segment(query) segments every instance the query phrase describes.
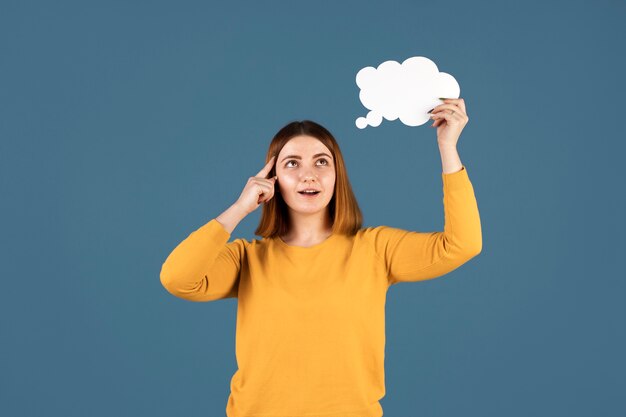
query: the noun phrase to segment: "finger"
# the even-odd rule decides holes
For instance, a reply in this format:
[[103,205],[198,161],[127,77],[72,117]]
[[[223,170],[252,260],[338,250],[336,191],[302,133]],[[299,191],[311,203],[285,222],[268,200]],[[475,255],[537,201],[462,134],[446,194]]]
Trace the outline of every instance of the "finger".
[[276,180],[277,176],[275,176],[268,179],[266,179],[258,177],[250,177],[248,181],[251,182],[256,185],[260,185],[268,188],[269,189],[274,189],[275,187]]
[[443,122],[443,120],[447,120],[448,124],[455,125],[462,122],[465,118],[465,116],[458,113],[451,113],[451,111],[444,110],[437,113],[433,113],[430,117],[434,120]]
[[256,186],[258,196],[260,196],[264,194],[267,195],[270,191],[271,190],[270,187],[265,184],[259,183],[257,181]]
[[262,199],[261,202],[262,203],[266,203],[271,200],[274,196],[274,193],[273,193],[265,195]]
[[268,190],[273,190],[274,188],[274,182],[270,180],[260,179],[262,178],[255,178],[255,184],[263,188],[264,192]]
[[257,181],[259,181],[263,183],[270,185],[268,186],[273,186],[277,179],[277,175],[275,175],[268,178],[256,177],[251,177],[253,178]]
[[254,176],[257,177],[266,178],[269,173],[271,170],[275,160],[276,156],[272,156],[265,166]]
[[273,197],[273,188],[264,186],[260,186],[262,187],[262,192],[259,192],[258,197],[259,195],[260,199],[259,203],[261,203],[267,201]]
[[441,98],[439,99],[445,102],[443,103],[449,103],[458,105],[466,115],[466,110],[465,103],[463,98]]
[[442,117],[440,117],[436,119],[435,118],[434,127],[438,127],[442,125],[446,122],[446,119]]
[[268,179],[258,178],[256,178],[257,183],[266,185],[268,187],[272,189],[274,188],[274,185],[276,181],[277,176],[275,176]]
[[456,113],[460,113],[464,114],[463,110],[457,105],[455,104],[442,104],[433,108],[429,113],[432,114],[439,112],[443,110],[448,110],[453,111]]

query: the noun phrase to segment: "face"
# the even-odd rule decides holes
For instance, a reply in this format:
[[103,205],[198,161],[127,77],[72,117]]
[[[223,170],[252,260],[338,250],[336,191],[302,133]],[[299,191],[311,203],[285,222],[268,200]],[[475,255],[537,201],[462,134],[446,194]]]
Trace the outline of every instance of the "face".
[[[282,148],[276,160],[276,167],[277,183],[282,197],[291,210],[308,214],[320,212],[325,210],[333,195],[336,176],[334,160],[330,151],[323,143],[314,137],[308,136],[296,136],[288,141],[286,145]],[[321,191],[314,196],[303,195],[297,192],[309,188]]]

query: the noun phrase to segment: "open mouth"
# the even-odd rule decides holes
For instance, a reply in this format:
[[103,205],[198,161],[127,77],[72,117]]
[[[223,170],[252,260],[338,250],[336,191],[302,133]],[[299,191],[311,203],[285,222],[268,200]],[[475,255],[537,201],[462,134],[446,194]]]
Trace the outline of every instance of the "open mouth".
[[319,194],[321,192],[317,191],[315,192],[298,192],[299,194],[304,196],[307,197],[313,197]]

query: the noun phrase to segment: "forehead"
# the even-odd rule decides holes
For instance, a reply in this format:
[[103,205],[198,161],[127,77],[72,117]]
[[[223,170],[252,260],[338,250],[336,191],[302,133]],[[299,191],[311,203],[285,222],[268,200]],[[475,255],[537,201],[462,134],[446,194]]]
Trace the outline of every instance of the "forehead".
[[291,138],[284,146],[281,150],[279,154],[288,153],[301,153],[308,154],[306,153],[314,154],[320,152],[326,152],[330,154],[330,151],[321,141],[314,137],[301,135]]

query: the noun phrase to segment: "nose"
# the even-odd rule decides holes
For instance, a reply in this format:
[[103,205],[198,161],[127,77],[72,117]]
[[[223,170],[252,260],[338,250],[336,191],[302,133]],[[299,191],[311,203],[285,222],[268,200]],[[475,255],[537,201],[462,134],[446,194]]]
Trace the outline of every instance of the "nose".
[[303,172],[302,177],[304,180],[308,179],[312,179],[317,178],[317,175],[315,174],[313,169],[309,167],[310,168],[303,169],[302,172]]
[[317,182],[317,175],[313,174],[308,171],[307,172],[303,174],[302,178],[303,182],[307,183],[312,182]]

